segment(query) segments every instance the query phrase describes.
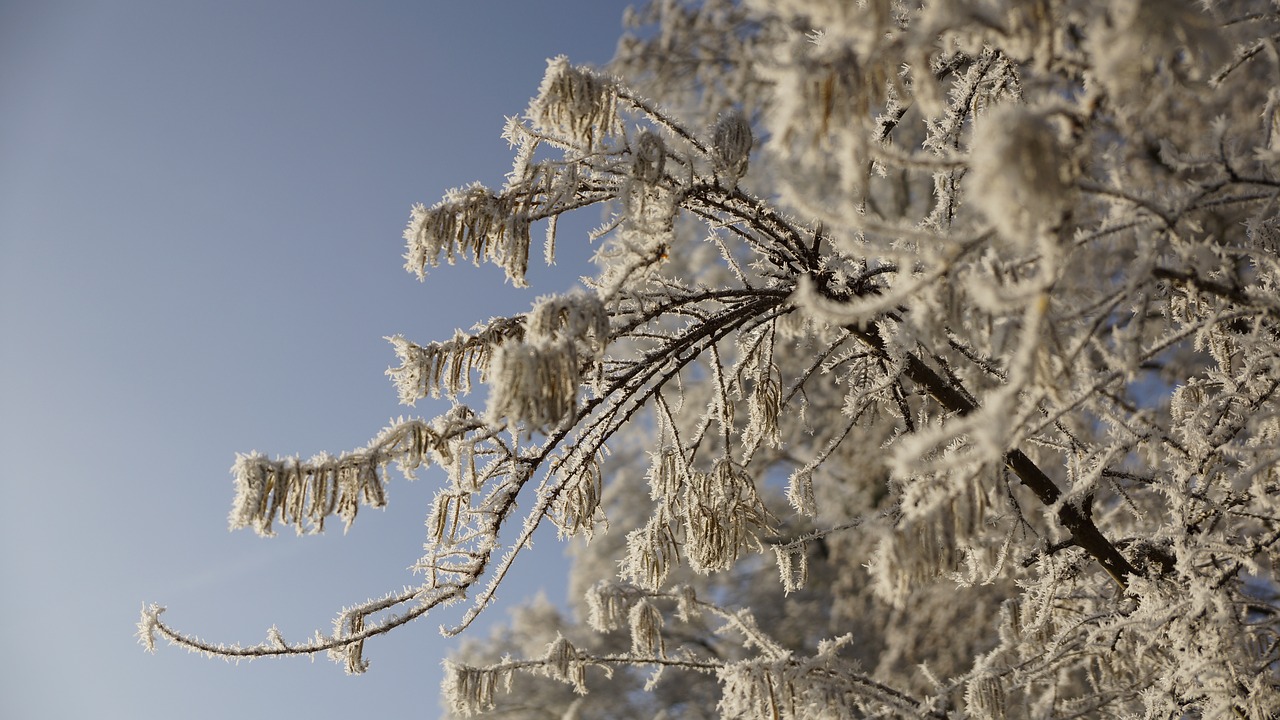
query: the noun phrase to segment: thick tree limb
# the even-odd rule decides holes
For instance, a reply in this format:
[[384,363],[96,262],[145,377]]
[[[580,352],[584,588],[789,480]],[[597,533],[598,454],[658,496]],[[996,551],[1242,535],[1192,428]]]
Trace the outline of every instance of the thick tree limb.
[[[1057,515],[1059,522],[1070,534],[1076,544],[1094,558],[1121,588],[1127,587],[1127,576],[1138,572],[1097,527],[1092,519],[1090,509],[1069,503],[1062,503],[1058,508]],[[926,392],[945,408],[960,415],[966,415],[978,409],[968,395],[943,378],[914,354],[907,352],[903,374]],[[1060,501],[1062,493],[1045,472],[1020,450],[1015,448],[1004,455],[1004,462],[1037,497],[1046,506],[1052,507]],[[877,353],[887,356],[884,341],[875,330],[848,327],[854,334]]]

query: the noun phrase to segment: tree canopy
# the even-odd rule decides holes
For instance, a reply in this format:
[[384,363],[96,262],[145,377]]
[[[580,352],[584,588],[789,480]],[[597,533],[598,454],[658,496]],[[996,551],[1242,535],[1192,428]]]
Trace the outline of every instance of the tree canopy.
[[[484,609],[538,526],[551,522],[573,544],[572,609],[531,604],[492,638],[469,638],[451,660],[445,692],[451,715],[498,712],[505,717],[1272,717],[1280,701],[1280,89],[1280,3],[1265,1],[980,2],[659,0],[631,13],[611,66],[592,70],[555,57],[527,110],[505,126],[516,159],[503,187],[464,186],[410,212],[405,268],[423,277],[455,259],[494,264],[521,286],[538,232],[550,263],[559,243],[592,243],[597,271],[574,292],[540,298],[526,314],[490,320],[439,342],[391,338],[399,364],[388,371],[403,403],[444,396],[453,408],[439,418],[400,420],[359,450],[307,460],[240,455],[230,525],[270,536],[278,523],[311,533],[335,515],[349,526],[360,507],[383,505],[389,466],[439,477],[418,584],[342,611],[331,631],[294,643],[273,629],[258,646],[211,645],[166,625],[156,605],[144,609],[139,634],[227,658],[327,653],[355,673],[366,669],[365,642],[452,602],[470,603],[457,634]],[[557,236],[557,219],[584,210],[608,218],[589,238]]]

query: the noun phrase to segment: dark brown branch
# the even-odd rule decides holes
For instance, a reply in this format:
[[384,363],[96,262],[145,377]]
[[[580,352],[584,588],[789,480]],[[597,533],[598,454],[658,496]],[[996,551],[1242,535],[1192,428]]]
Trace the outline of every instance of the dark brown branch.
[[[1121,588],[1127,587],[1127,576],[1138,572],[1095,525],[1089,509],[1069,503],[1060,503],[1057,513],[1059,522],[1070,534],[1076,544],[1096,560]],[[945,408],[960,415],[968,415],[978,408],[967,394],[946,380],[914,354],[906,353],[903,374],[926,392]],[[1060,502],[1062,493],[1049,477],[1027,456],[1020,450],[1015,448],[1005,453],[1004,462],[1037,497],[1045,505],[1051,507]],[[887,356],[884,341],[875,330],[849,327],[863,342],[880,354]]]

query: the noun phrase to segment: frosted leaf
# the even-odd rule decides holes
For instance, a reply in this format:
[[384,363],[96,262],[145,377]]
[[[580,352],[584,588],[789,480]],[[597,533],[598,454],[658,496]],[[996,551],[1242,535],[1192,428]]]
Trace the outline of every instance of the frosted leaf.
[[655,516],[642,528],[629,532],[626,541],[627,551],[620,573],[622,577],[647,590],[656,591],[664,585],[677,558],[677,545],[667,521]]
[[[941,85],[937,82],[928,48],[919,48],[908,55],[911,81],[911,89],[915,100],[925,115],[931,117],[941,116],[946,108]],[[936,2],[932,7],[939,7]]]
[[328,654],[330,658],[344,665],[345,672],[349,675],[359,675],[367,671],[370,663],[363,656],[364,640],[346,641],[346,639],[364,632],[366,615],[373,610],[367,605],[346,609],[334,621],[334,636],[345,641],[329,649]]
[[595,526],[605,520],[600,508],[603,489],[603,480],[599,462],[593,458],[582,462],[575,467],[562,469],[560,481],[562,485],[560,492],[549,511],[550,518],[557,527],[562,538],[582,534],[589,540],[593,535]]
[[543,297],[537,300],[526,318],[526,333],[528,341],[536,343],[567,339],[573,340],[583,356],[595,359],[602,354],[609,339],[609,315],[600,297],[595,292],[577,292],[564,295]]
[[587,690],[585,683],[585,665],[579,653],[572,643],[561,635],[557,634],[557,638],[548,645],[544,659],[544,671],[548,676],[571,685],[577,694],[585,694]]
[[323,531],[326,517],[336,515],[343,520],[345,529],[350,527],[361,505],[379,508],[386,505],[384,468],[393,462],[408,479],[433,455],[439,455],[445,446],[442,436],[423,420],[402,419],[384,430],[365,448],[336,457],[323,453],[305,461],[296,458],[270,459],[260,453],[239,454],[232,469],[236,492],[229,518],[230,529],[250,527],[261,536],[272,536],[275,519],[294,526],[298,533]]
[[335,458],[323,454],[306,462],[293,458],[271,460],[260,454],[238,455],[232,471],[235,478],[236,494],[229,520],[231,530],[251,527],[261,536],[273,536],[273,521],[278,516],[281,521],[294,526],[298,533],[323,531],[325,518],[332,514],[338,515],[349,529],[361,504],[380,508],[386,504],[384,484],[379,471],[380,459],[377,454],[362,452]]
[[689,585],[681,585],[675,589],[677,600],[676,615],[679,620],[686,623],[694,622],[702,616],[702,610],[697,599],[695,589]]
[[632,594],[629,588],[610,581],[600,581],[589,590],[585,597],[588,610],[588,625],[598,632],[610,632],[620,629],[628,624]]
[[693,570],[703,574],[721,571],[731,567],[746,546],[758,544],[757,531],[769,527],[772,518],[757,495],[753,482],[746,472],[726,459],[716,463],[710,473],[692,473],[685,494],[685,530],[687,541],[684,549]]
[[648,474],[648,478],[650,489],[650,498],[656,502],[660,501],[665,502],[678,497],[678,493],[684,482],[684,476],[676,451],[672,449],[664,449],[654,455]]
[[530,181],[534,175],[534,156],[539,144],[537,136],[528,129],[518,117],[507,117],[504,126],[502,137],[508,142],[511,147],[516,149],[512,170],[507,177],[506,189],[517,188]]
[[944,521],[930,519],[905,523],[893,532],[882,537],[876,545],[867,566],[876,595],[886,602],[901,607],[915,589],[936,582],[940,576],[956,567],[961,554],[956,542],[954,525]]
[[794,471],[789,478],[787,492],[787,499],[795,510],[802,515],[812,518],[816,513],[816,503],[813,486],[813,475],[811,467],[805,466]]
[[748,397],[748,422],[743,431],[742,441],[745,455],[750,456],[761,445],[771,448],[780,448],[782,443],[779,433],[779,415],[781,411],[781,387],[770,372],[758,380]]
[[892,18],[890,3],[885,0],[876,0],[857,2],[847,2],[843,0],[749,0],[748,4],[759,11],[780,14],[784,17],[804,18],[806,31],[804,38],[805,42],[820,48],[835,46],[851,46],[861,54],[868,53],[882,40],[886,25]]
[[966,707],[971,717],[983,720],[1004,720],[1006,716],[1006,700],[1004,690],[999,678],[983,673],[979,673],[969,680],[966,686],[965,697]]
[[476,461],[476,439],[462,434],[442,446],[433,455],[436,463],[447,469],[451,487],[459,492],[470,493],[479,492],[482,479],[477,470]]
[[1121,0],[1109,4],[1109,13],[1105,22],[1100,21],[1091,34],[1088,48],[1093,58],[1094,68],[1102,82],[1113,92],[1124,98],[1146,92],[1144,84],[1162,63],[1174,63],[1184,66],[1191,79],[1202,80],[1228,56],[1228,48],[1211,15],[1191,0]]
[[664,622],[660,612],[648,599],[642,599],[632,606],[629,615],[629,620],[632,648],[632,653],[644,657],[659,657],[665,655],[665,645],[661,632]]
[[509,281],[518,286],[523,286],[530,248],[530,221],[523,199],[513,194],[494,195],[485,186],[478,184],[449,191],[441,202],[429,208],[419,203],[413,206],[409,223],[404,233],[407,247],[405,268],[425,280],[427,267],[438,267],[442,258],[452,265],[459,255],[469,255],[475,263],[486,260],[503,268]]
[[[1280,255],[1280,215],[1273,215],[1268,217],[1254,217],[1246,221],[1246,230],[1248,238],[1259,248],[1271,253]],[[1280,118],[1280,111],[1276,114]],[[1280,138],[1280,131],[1276,134]]]
[[1034,245],[1039,234],[1058,224],[1070,201],[1071,162],[1054,129],[1043,114],[1018,105],[1005,105],[990,111],[978,120],[971,146],[971,172],[966,181],[967,196],[995,227],[1003,240],[1016,248],[1026,248]]
[[725,666],[720,672],[719,677],[723,690],[719,708],[722,717],[736,718],[757,717],[783,717],[774,709],[789,707],[789,688],[785,679],[775,676],[770,667],[762,667],[759,662],[740,662]]
[[451,662],[446,662],[444,683],[442,688],[446,702],[451,711],[465,717],[481,714],[495,708],[495,692],[501,684],[506,691],[510,691],[511,676],[509,671],[505,671],[471,667]]
[[774,550],[780,577],[784,589],[784,593],[789,594],[803,588],[807,581],[808,575],[808,557],[803,543],[796,543],[780,546],[775,546]]
[[526,432],[550,430],[573,418],[580,384],[580,361],[573,342],[568,339],[546,343],[507,342],[496,348],[488,377],[491,387],[485,418],[491,426],[523,427]]
[[612,82],[587,69],[572,66],[564,55],[548,60],[548,66],[537,95],[526,112],[535,130],[556,140],[586,149],[593,149],[607,136],[620,134],[621,125],[617,112],[617,95]]
[[433,545],[448,545],[453,543],[457,532],[464,522],[464,517],[468,504],[468,495],[465,493],[440,491],[436,494],[426,521],[426,526],[428,530],[428,537]]
[[522,340],[526,328],[518,319],[498,318],[483,326],[478,326],[473,333],[456,332],[451,340],[420,346],[399,335],[386,338],[392,345],[401,364],[397,367],[388,369],[386,373],[395,383],[401,403],[412,405],[419,399],[444,396],[454,398],[471,391],[471,372],[478,372],[483,382],[492,354],[493,348],[508,340]]

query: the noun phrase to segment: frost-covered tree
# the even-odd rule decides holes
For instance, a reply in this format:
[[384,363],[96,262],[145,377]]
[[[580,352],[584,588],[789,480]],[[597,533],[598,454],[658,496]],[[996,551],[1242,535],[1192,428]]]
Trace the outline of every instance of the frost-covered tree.
[[[455,634],[484,609],[536,528],[549,522],[574,543],[573,608],[525,607],[493,638],[467,640],[452,659],[445,689],[451,714],[523,717],[1275,717],[1280,704],[1280,2],[1272,0],[1070,0],[907,2],[892,0],[662,0],[634,13],[607,73],[553,59],[529,109],[505,127],[516,161],[503,188],[463,187],[411,212],[406,268],[419,275],[458,258],[496,264],[521,286],[538,225],[551,261],[557,242],[593,243],[598,273],[577,290],[438,342],[392,339],[400,364],[389,371],[404,403],[445,396],[454,408],[435,420],[404,419],[355,452],[303,460],[240,456],[231,526],[270,535],[276,522],[316,532],[332,514],[349,524],[361,505],[382,505],[387,466],[440,468],[419,584],[341,612],[332,630],[292,643],[273,630],[259,646],[211,646],[167,626],[155,605],[144,610],[140,635],[226,657],[328,653],[353,673],[365,669],[365,641],[465,598],[471,607]],[[590,238],[557,237],[557,219],[592,207],[609,218]]]

